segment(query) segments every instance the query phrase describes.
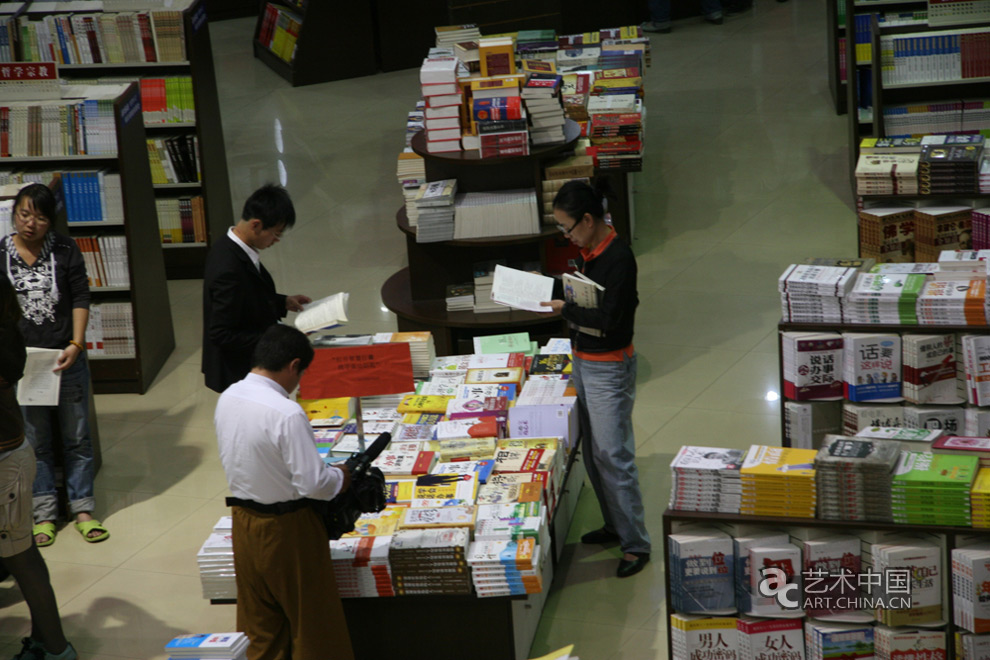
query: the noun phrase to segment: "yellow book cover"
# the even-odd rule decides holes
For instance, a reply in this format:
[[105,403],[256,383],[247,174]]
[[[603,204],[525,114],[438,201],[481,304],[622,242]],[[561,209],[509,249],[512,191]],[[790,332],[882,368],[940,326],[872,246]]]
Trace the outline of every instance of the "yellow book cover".
[[752,445],[745,458],[739,474],[744,481],[748,476],[759,477],[813,477],[815,473],[814,466],[814,460],[818,452],[817,450],[774,446]]
[[429,442],[429,448],[438,454],[440,460],[444,462],[463,459],[474,460],[493,459],[496,449],[496,439],[492,437],[484,437],[482,438],[469,438],[447,439]]
[[405,343],[422,341],[425,342],[431,340],[431,333],[428,331],[415,331],[411,332],[393,332],[390,341],[392,343]]
[[971,488],[971,491],[977,498],[990,496],[990,468],[980,468]]
[[382,512],[362,514],[355,523],[355,530],[342,536],[346,537],[383,536],[393,535],[397,530],[405,507],[387,506]]
[[473,528],[475,523],[476,508],[473,504],[469,506],[448,506],[424,508],[407,508],[402,510],[403,516],[399,527],[406,529],[452,527],[464,527]]
[[491,383],[494,384],[500,384],[517,383],[521,389],[525,376],[525,372],[523,368],[519,367],[508,367],[504,368],[492,368],[468,369],[465,379],[465,384],[470,385]]
[[471,81],[470,86],[472,95],[477,92],[489,92],[497,90],[514,90],[517,96],[519,86],[515,77],[491,77],[489,78],[479,78]]
[[736,630],[736,623],[737,619],[734,617],[711,617],[695,615],[684,615],[675,613],[670,615],[670,622],[672,627],[681,630],[689,631],[700,630],[712,630],[721,629]]
[[480,68],[483,77],[498,75],[515,74],[516,70],[514,41],[508,38],[484,38],[479,43]]
[[444,420],[444,414],[440,413],[424,412],[410,412],[404,414],[400,421],[402,424],[413,425],[434,425]]
[[422,475],[417,478],[414,493],[414,499],[453,500],[465,500],[473,502],[477,496],[478,478],[476,473],[464,474],[441,473],[437,474]]
[[386,481],[386,502],[390,505],[397,503],[412,501],[416,482],[416,477],[403,478],[389,477]]
[[443,414],[446,410],[448,402],[452,397],[433,395],[418,395],[412,394],[403,398],[397,409],[399,413],[432,413]]
[[535,73],[546,74],[557,74],[556,62],[552,60],[543,60],[523,59],[521,62],[521,69],[524,73],[531,74]]
[[299,399],[297,402],[304,411],[313,426],[341,426],[354,415],[354,402],[349,396],[339,398],[311,399]]
[[514,448],[519,449],[547,449],[556,450],[560,448],[560,438],[556,437],[545,437],[543,438],[507,438],[498,440],[497,445],[497,449],[510,449]]

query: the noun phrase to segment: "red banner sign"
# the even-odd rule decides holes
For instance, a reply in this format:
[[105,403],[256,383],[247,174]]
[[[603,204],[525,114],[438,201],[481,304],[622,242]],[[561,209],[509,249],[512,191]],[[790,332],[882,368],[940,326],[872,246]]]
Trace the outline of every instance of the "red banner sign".
[[0,64],[0,81],[32,81],[46,80],[57,81],[57,67],[53,62],[31,63],[19,63],[8,63]]
[[410,392],[414,390],[411,355],[408,343],[387,343],[361,346],[316,349],[313,362],[304,374],[300,384],[300,396],[305,399],[313,399],[343,397],[359,397]]

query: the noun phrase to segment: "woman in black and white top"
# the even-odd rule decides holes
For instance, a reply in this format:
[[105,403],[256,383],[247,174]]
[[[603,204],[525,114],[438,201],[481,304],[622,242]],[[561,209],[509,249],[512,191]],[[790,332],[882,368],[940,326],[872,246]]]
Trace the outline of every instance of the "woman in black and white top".
[[[88,409],[90,374],[84,350],[90,295],[84,261],[75,241],[50,229],[56,213],[56,201],[51,191],[44,185],[32,184],[21,189],[15,199],[13,215],[14,233],[0,240],[0,263],[17,294],[23,314],[20,329],[27,346],[61,350],[54,371],[61,372],[59,403],[54,409],[58,416],[70,512],[75,518],[77,529],[87,542],[103,541],[110,535],[103,525],[92,517],[95,504],[93,493],[93,450],[88,421]],[[54,543],[57,509],[51,417],[53,407],[31,406],[22,408],[26,436],[35,451],[38,467],[33,489],[34,535],[39,547]]]

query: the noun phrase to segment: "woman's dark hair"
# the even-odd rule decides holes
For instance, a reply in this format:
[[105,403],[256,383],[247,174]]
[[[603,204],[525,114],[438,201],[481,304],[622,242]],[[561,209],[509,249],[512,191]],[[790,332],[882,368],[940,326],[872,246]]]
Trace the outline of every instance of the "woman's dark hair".
[[304,370],[309,367],[315,355],[313,347],[304,333],[293,327],[282,324],[275,324],[267,329],[262,335],[254,350],[251,363],[253,368],[258,367],[273,372],[281,371],[295,359],[300,359],[300,370]]
[[6,277],[0,276],[0,322],[5,323],[17,323],[22,317],[22,311],[15,291],[12,285]]
[[33,206],[35,212],[47,218],[50,223],[54,223],[56,216],[56,203],[55,196],[48,187],[42,184],[35,183],[23,187],[17,194],[15,198],[12,214],[12,221],[17,212],[17,209],[24,199],[30,200]]
[[246,221],[256,218],[260,220],[263,228],[268,229],[282,225],[289,229],[295,224],[295,213],[294,206],[288,193],[284,188],[273,184],[265,184],[251,195],[247,200],[243,208],[241,218]]
[[604,199],[609,193],[607,184],[600,180],[596,181],[594,187],[582,181],[573,180],[564,184],[553,200],[553,208],[563,211],[567,216],[576,221],[580,221],[586,214],[590,214],[596,223],[604,221],[606,211],[605,210]]

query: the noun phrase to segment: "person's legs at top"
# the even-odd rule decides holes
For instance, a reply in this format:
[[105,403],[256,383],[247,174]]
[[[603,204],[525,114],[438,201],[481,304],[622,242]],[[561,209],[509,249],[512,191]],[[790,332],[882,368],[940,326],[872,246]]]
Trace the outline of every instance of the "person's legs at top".
[[649,0],[650,21],[648,21],[642,25],[644,31],[662,33],[668,33],[671,31],[670,12],[670,0]]

